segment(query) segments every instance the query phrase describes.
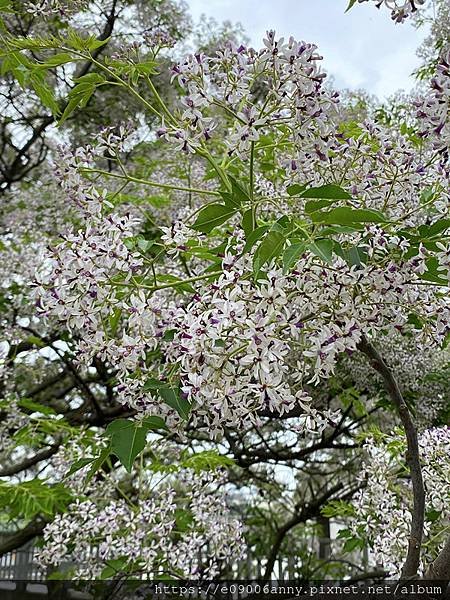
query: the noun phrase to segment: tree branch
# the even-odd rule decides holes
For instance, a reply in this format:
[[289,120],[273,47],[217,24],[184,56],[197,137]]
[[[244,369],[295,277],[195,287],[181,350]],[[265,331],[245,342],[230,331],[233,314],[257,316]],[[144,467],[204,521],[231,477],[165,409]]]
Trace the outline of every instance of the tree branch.
[[267,563],[263,579],[265,581],[270,579],[276,560],[279,551],[285,537],[290,530],[297,525],[315,517],[318,515],[324,503],[332,496],[343,487],[343,483],[338,483],[325,492],[313,502],[302,507],[299,513],[293,516],[282,526],[278,529]]
[[26,543],[41,534],[47,524],[47,520],[42,517],[37,517],[30,522],[25,528],[13,534],[7,536],[4,540],[0,542],[0,556],[1,556],[21,547]]
[[46,449],[36,453],[34,456],[25,459],[20,462],[4,467],[0,471],[0,477],[5,477],[14,475],[30,468],[38,463],[51,457],[57,452],[59,448],[59,444],[55,444]]
[[381,376],[392,401],[397,410],[405,430],[407,441],[407,447],[406,460],[410,470],[413,490],[413,509],[407,556],[401,572],[402,577],[416,577],[420,561],[420,553],[423,535],[425,504],[425,494],[419,452],[417,432],[410,413],[394,375],[375,347],[363,336],[358,349],[367,356],[372,366]]

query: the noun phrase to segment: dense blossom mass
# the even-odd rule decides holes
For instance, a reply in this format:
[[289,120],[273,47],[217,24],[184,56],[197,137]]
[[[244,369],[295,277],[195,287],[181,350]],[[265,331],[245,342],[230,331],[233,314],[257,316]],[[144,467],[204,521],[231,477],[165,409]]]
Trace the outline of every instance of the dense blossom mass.
[[146,482],[152,489],[151,495],[140,499],[132,506],[124,499],[107,499],[97,491],[95,501],[87,499],[69,505],[67,513],[56,518],[44,531],[45,546],[38,556],[41,565],[59,565],[62,561],[79,565],[72,575],[78,578],[95,579],[111,569],[118,571],[128,565],[135,574],[143,573],[157,577],[167,576],[191,579],[212,578],[217,575],[220,563],[240,555],[242,547],[241,524],[235,519],[229,517],[224,493],[214,493],[211,488],[220,483],[220,477],[207,473],[198,474],[194,471],[186,470],[177,473],[176,482],[159,484],[154,482],[155,475]]
[[[450,48],[442,24],[431,31],[435,53],[426,66],[420,88],[389,111],[335,90],[321,67],[322,57],[314,44],[268,31],[257,50],[233,31],[190,51],[180,51],[180,7],[172,0],[160,1],[154,12],[143,2],[109,6],[105,27],[97,37],[80,35],[66,23],[89,25],[89,3],[48,0],[25,6],[25,18],[40,21],[37,36],[8,35],[2,69],[13,82],[32,88],[30,104],[40,101],[59,127],[45,135],[33,124],[30,141],[49,139],[28,168],[29,148],[2,170],[6,203],[1,209],[0,256],[2,335],[0,347],[0,497],[11,517],[37,529],[45,541],[38,557],[43,569],[74,563],[73,577],[92,579],[153,574],[174,578],[209,578],[223,575],[229,563],[242,557],[244,543],[261,555],[261,539],[272,544],[264,576],[270,580],[278,554],[289,551],[289,539],[301,558],[301,576],[350,577],[353,562],[334,558],[322,539],[330,534],[329,514],[337,518],[347,538],[345,550],[370,546],[372,559],[391,576],[415,577],[437,559],[437,576],[449,529],[448,343],[450,332],[450,190]],[[371,0],[379,8],[386,7],[397,23],[427,15],[424,0]],[[319,568],[311,559],[310,539],[301,547],[302,535],[321,539]],[[10,143],[5,162],[18,143],[6,123]],[[8,119],[24,112],[26,101],[19,111],[9,108]],[[116,19],[122,19],[117,38],[112,35]],[[42,35],[42,22],[52,28],[50,37]],[[95,114],[95,128],[88,129],[90,110]],[[128,121],[111,126],[119,112]],[[418,532],[416,545],[410,543],[411,530]],[[34,167],[40,176],[28,181]],[[426,509],[415,515],[423,499]]]
[[[313,47],[290,39],[287,44],[269,32],[262,50],[231,48],[217,59],[196,55],[175,67],[175,77],[187,92],[182,113],[170,120],[184,125],[183,131],[166,126],[161,135],[170,141],[185,140],[179,150],[195,149],[213,122],[200,109],[225,106],[237,117],[226,143],[228,155],[248,160],[252,144],[269,132],[287,146],[283,159],[284,180],[273,190],[263,187],[260,202],[271,216],[273,197],[281,196],[281,205],[293,218],[279,219],[264,239],[261,225],[252,243],[237,234],[224,246],[220,267],[223,272],[212,284],[196,259],[191,267],[196,289],[191,301],[180,300],[166,291],[171,286],[158,283],[159,272],[150,286],[149,265],[130,243],[140,223],[125,214],[117,217],[104,192],[84,182],[79,173],[105,151],[118,154],[123,150],[123,135],[104,134],[98,146],[61,157],[65,168],[59,170],[62,185],[85,219],[85,228],[66,236],[49,257],[56,267],[44,264],[39,296],[39,309],[82,333],[78,346],[78,356],[87,366],[96,354],[115,366],[119,381],[119,398],[139,411],[169,415],[169,407],[158,404],[145,386],[148,377],[180,382],[181,391],[192,407],[192,417],[209,427],[214,436],[224,424],[235,425],[257,419],[258,410],[287,412],[300,402],[305,409],[305,422],[312,431],[333,422],[336,415],[315,410],[303,385],[332,376],[339,355],[356,351],[362,336],[407,328],[411,313],[423,324],[416,340],[440,345],[449,331],[450,314],[448,298],[439,287],[423,285],[432,260],[438,260],[437,276],[448,278],[448,248],[438,241],[434,254],[407,234],[407,228],[422,224],[432,209],[436,219],[448,213],[448,169],[445,155],[431,147],[429,156],[415,153],[413,141],[367,121],[346,136],[336,94],[322,88],[323,75],[316,65],[319,58]],[[352,182],[349,192],[325,205],[334,207],[325,217],[336,214],[338,223],[345,206],[350,206],[356,220],[361,214],[363,225],[338,229],[337,241],[307,243],[306,234],[294,219],[304,211],[314,220],[320,219],[322,204],[301,198],[290,199],[289,189],[309,177],[311,184],[326,186],[330,165],[335,176]],[[177,259],[197,247],[208,253],[208,243],[183,220],[163,229],[161,240],[168,256]],[[292,235],[284,254],[289,257],[289,270],[270,266],[251,274],[268,241],[284,244],[286,235]],[[265,104],[257,115],[250,89],[259,81],[268,87]],[[169,362],[148,365],[147,353],[160,348]],[[421,115],[421,125],[435,118],[433,110]],[[173,276],[182,276],[179,265],[172,266]],[[428,97],[435,98],[434,85]]]
[[[377,442],[373,438],[368,440],[365,445],[367,456],[360,478],[368,484],[355,498],[355,515],[352,527],[357,535],[363,531],[372,541],[376,562],[384,567],[394,576],[399,574],[399,565],[407,551],[412,509],[412,494],[409,482],[402,480],[401,473],[402,466],[399,460],[399,452],[405,444],[400,434],[385,436]],[[423,432],[419,439],[428,512],[425,522],[424,565],[433,557],[446,540],[445,529],[449,527],[447,509],[450,498],[450,427],[429,429]]]

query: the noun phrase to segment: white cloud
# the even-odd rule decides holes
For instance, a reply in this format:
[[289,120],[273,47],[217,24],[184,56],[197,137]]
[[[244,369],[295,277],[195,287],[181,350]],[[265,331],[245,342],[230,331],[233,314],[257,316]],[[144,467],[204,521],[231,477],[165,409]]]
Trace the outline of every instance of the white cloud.
[[378,10],[371,4],[357,4],[346,14],[347,0],[187,0],[193,16],[197,21],[202,13],[215,18],[219,21],[228,20],[241,22],[255,47],[260,47],[262,37],[267,29],[275,29],[279,35],[292,36],[318,44],[320,53],[324,56],[323,66],[335,79],[337,86],[355,89],[361,87],[384,98],[399,89],[411,89],[415,81],[409,75],[420,64],[414,52],[424,37],[424,33],[416,31],[409,22],[399,25],[391,21],[388,10]]

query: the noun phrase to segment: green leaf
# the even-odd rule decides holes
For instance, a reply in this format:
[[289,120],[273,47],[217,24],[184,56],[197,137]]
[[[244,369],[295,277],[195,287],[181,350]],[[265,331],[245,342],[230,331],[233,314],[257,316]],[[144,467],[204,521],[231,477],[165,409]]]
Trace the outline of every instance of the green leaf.
[[109,424],[105,433],[110,438],[111,444],[110,452],[118,457],[121,463],[129,473],[130,472],[134,461],[137,455],[145,448],[146,440],[147,428],[140,425],[134,421],[127,419],[117,419]]
[[305,190],[306,186],[307,185],[294,184],[292,185],[287,187],[287,192],[289,196],[295,196],[300,194]]
[[292,266],[296,263],[298,258],[303,254],[306,248],[306,243],[293,243],[284,250],[283,259],[283,272],[286,273],[290,270]]
[[70,98],[63,112],[61,117],[58,122],[58,126],[61,126],[80,104],[81,100],[81,97],[75,96],[71,98]]
[[353,6],[357,1],[358,0],[349,0],[349,3],[347,7],[345,12],[348,12]]
[[209,233],[217,226],[221,225],[232,217],[237,211],[235,209],[225,205],[213,203],[206,206],[200,211],[195,222],[191,227],[204,233]]
[[269,228],[269,226],[260,226],[254,230],[248,235],[246,243],[243,249],[243,254],[247,253],[254,245],[258,240],[262,238]]
[[243,214],[242,221],[242,227],[244,231],[246,239],[248,239],[251,234],[254,230],[254,214],[253,209],[249,209]]
[[26,409],[31,411],[40,413],[47,416],[54,415],[56,414],[55,410],[48,406],[43,405],[28,398],[22,398],[19,402],[19,406]]
[[153,430],[162,429],[169,431],[169,429],[165,422],[161,417],[155,416],[149,416],[142,419],[141,422],[142,426],[149,430]]
[[69,30],[65,38],[66,45],[68,45],[72,48],[76,50],[85,51],[92,51],[97,49],[108,43],[110,37],[103,40],[97,39],[95,35],[91,35],[87,37],[82,37],[73,29],[69,29]]
[[179,391],[172,388],[162,388],[157,391],[161,397],[167,405],[176,410],[182,419],[188,420],[191,407],[190,402],[186,399],[181,397]]
[[311,213],[327,207],[334,203],[333,202],[332,200],[311,200],[305,203],[305,212],[309,214]]
[[142,388],[146,391],[164,389],[162,388],[170,389],[170,384],[166,382],[158,380],[154,378],[151,378],[147,379]]
[[29,519],[39,514],[52,516],[57,512],[64,510],[71,501],[72,497],[71,493],[61,484],[55,484],[51,485],[40,479],[35,479],[17,484],[11,484],[6,482],[0,481],[0,508],[4,509],[7,508],[10,518],[21,518]]
[[349,249],[344,250],[344,257],[347,262],[350,266],[360,266],[366,263],[367,259],[367,252],[362,248],[356,246]]
[[71,90],[68,95],[68,102],[57,125],[61,126],[74,111],[77,107],[85,107],[93,94],[97,86],[105,82],[106,80],[104,76],[98,73],[89,73],[73,80],[76,84]]
[[59,581],[63,580],[67,581],[70,577],[69,575],[69,571],[63,570],[65,571],[54,571],[46,576],[46,579],[50,581]]
[[346,388],[341,391],[338,397],[344,408],[347,409],[350,405],[354,404],[355,401],[359,399],[360,395],[358,391],[352,386]]
[[10,71],[23,89],[28,83],[28,81],[33,69],[32,63],[24,56],[19,52],[12,52],[7,55],[4,58],[1,62],[1,67],[0,71],[3,76]]
[[54,116],[58,116],[60,113],[60,108],[54,96],[53,91],[47,84],[44,80],[43,75],[39,73],[32,73],[29,81],[31,86],[45,107],[49,108]]
[[364,131],[360,124],[357,121],[351,120],[349,121],[345,121],[340,124],[338,128],[339,133],[343,134],[344,138],[352,138],[356,139],[363,135]]
[[74,57],[68,53],[57,53],[52,56],[48,57],[45,61],[36,65],[36,68],[41,69],[48,69],[57,67],[70,62],[74,62]]
[[224,204],[232,210],[238,209],[240,206],[239,202],[237,202],[234,198],[232,193],[227,191],[221,191],[219,192],[224,202]]
[[356,549],[357,548],[363,548],[364,546],[364,541],[358,538],[350,538],[348,539],[347,539],[343,547],[343,551],[346,552],[350,552]]
[[352,537],[352,533],[349,529],[345,528],[346,529],[341,529],[339,530],[337,535],[337,539],[347,539],[350,537]]
[[426,520],[429,521],[434,522],[438,520],[441,516],[441,511],[439,511],[435,509],[430,509],[426,514]]
[[428,235],[429,237],[434,236],[445,231],[450,228],[450,219],[446,218],[442,219],[440,219],[431,225],[429,226]]
[[335,253],[341,256],[346,261],[349,266],[361,266],[367,262],[367,254],[363,248],[356,246],[352,247],[348,249],[344,249],[340,248],[340,252],[338,249],[338,245],[336,241],[333,249]]
[[12,7],[11,0],[0,0],[0,11],[3,12],[12,12]]
[[157,64],[155,61],[148,61],[144,63],[139,63],[131,65],[127,65],[127,68],[123,71],[128,73],[131,77],[132,85],[137,86],[140,78],[157,74],[157,70],[155,68]]
[[360,223],[382,223],[387,221],[387,220],[382,213],[376,210],[368,209],[356,209],[348,207],[337,207],[326,213],[316,212],[311,215],[314,222],[321,222],[329,224],[346,225],[350,225]]
[[105,564],[106,564],[105,568],[103,569],[100,575],[100,579],[108,579],[124,571],[128,564],[128,557],[120,557],[120,558],[108,560]]
[[436,283],[443,286],[448,286],[448,280],[444,279],[445,278],[440,277],[431,271],[428,271],[418,276],[420,279],[434,283]]
[[343,200],[352,198],[351,194],[350,194],[342,188],[334,184],[327,184],[322,186],[309,188],[305,190],[300,193],[300,197],[305,198],[310,198],[329,199],[336,200],[341,199]]
[[445,286],[449,285],[447,279],[442,277],[442,273],[439,269],[439,263],[436,257],[431,257],[426,260],[427,271],[419,276],[422,280],[429,281]]
[[183,532],[188,531],[192,526],[194,519],[191,511],[185,509],[180,507],[175,509],[175,527],[176,531]]
[[229,177],[232,187],[232,194],[234,202],[239,206],[244,202],[249,202],[251,201],[249,193],[245,189],[245,187],[234,178],[230,176]]
[[83,468],[89,464],[90,464],[96,459],[92,458],[81,458],[77,460],[71,465],[71,466],[68,472],[64,475],[64,479],[68,478],[69,477],[76,472]]
[[313,253],[324,261],[328,263],[332,261],[333,247],[333,240],[327,239],[317,240],[313,243],[309,245],[309,248]]
[[415,329],[422,329],[424,324],[417,314],[411,312],[408,316],[408,324],[409,324],[413,325]]
[[329,518],[338,516],[341,517],[346,517],[353,516],[357,513],[354,508],[350,503],[343,500],[330,500],[321,510],[321,512],[324,516],[331,517]]
[[272,225],[271,230],[274,231],[278,231],[282,233],[286,234],[293,229],[294,225],[293,221],[286,215],[284,215],[281,217]]
[[144,253],[145,253],[155,244],[155,240],[148,240],[139,237],[137,240],[137,245],[140,250]]
[[85,483],[89,483],[95,474],[102,466],[105,462],[109,456],[111,452],[111,447],[109,443],[108,445],[103,448],[100,454],[93,462],[91,468],[86,476]]
[[[450,345],[450,332],[445,335],[442,345],[442,348],[445,349]],[[449,411],[450,413],[450,408]],[[450,418],[450,415],[449,416]]]
[[182,467],[193,469],[197,473],[204,471],[213,470],[219,467],[226,467],[234,465],[234,461],[230,457],[220,454],[216,451],[212,450],[208,450],[191,455],[187,458],[182,460]]
[[262,241],[255,254],[254,263],[253,267],[256,276],[258,275],[259,271],[264,264],[268,263],[281,254],[287,238],[279,231],[270,231]]
[[231,209],[239,209],[243,202],[250,202],[250,197],[245,188],[242,184],[238,183],[237,180],[230,176],[229,177],[231,184],[232,189],[231,192],[227,191],[220,191],[220,194],[223,199],[225,204]]
[[31,335],[27,337],[26,341],[31,344],[35,345],[36,347],[43,348],[46,346],[45,342],[40,338],[34,335]]
[[[188,419],[191,408],[190,403],[185,399],[181,397],[179,390],[170,385],[169,383],[150,378],[144,384],[144,390],[149,391],[157,391],[159,395],[164,401],[166,404],[175,409],[184,420]],[[167,427],[163,420],[158,417],[149,417],[146,419],[153,419],[158,420],[158,426],[167,429]]]

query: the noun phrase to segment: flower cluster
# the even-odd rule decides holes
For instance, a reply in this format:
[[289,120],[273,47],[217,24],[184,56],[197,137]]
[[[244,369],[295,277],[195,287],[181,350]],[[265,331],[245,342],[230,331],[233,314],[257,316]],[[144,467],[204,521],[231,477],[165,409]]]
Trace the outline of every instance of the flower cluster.
[[16,344],[23,338],[23,331],[20,325],[27,321],[28,325],[38,328],[35,306],[30,290],[37,270],[45,263],[47,252],[46,246],[53,237],[67,230],[72,220],[77,214],[76,207],[66,201],[65,195],[60,193],[48,168],[41,173],[41,179],[16,192],[7,194],[7,200],[0,211],[1,225],[0,258],[0,278],[2,282],[2,312],[1,319],[2,341]]
[[68,2],[65,0],[37,0],[39,1],[27,2],[26,5],[26,11],[36,17],[50,17],[57,16],[66,18],[78,12],[86,9],[88,2],[87,0],[71,0]]
[[[71,201],[78,207],[84,226],[77,231],[61,235],[64,241],[50,248],[44,261],[36,273],[36,285],[37,307],[41,317],[49,317],[63,324],[78,337],[78,359],[87,367],[94,356],[102,358],[107,364],[114,365],[122,375],[135,370],[145,363],[145,352],[155,345],[154,320],[158,310],[155,304],[150,305],[146,297],[140,292],[128,293],[131,279],[144,267],[140,254],[129,250],[125,242],[136,233],[139,222],[135,217],[108,212],[108,203],[104,201],[105,193],[100,193],[80,178],[79,172],[80,156],[83,163],[88,159],[86,152],[79,150],[75,155],[65,154],[66,161],[61,160],[59,173],[62,185]],[[128,315],[126,331],[121,330],[118,324],[121,314]],[[111,141],[111,134],[104,134],[100,143],[105,145],[105,140]]]
[[181,220],[173,221],[170,227],[161,227],[162,234],[161,241],[167,249],[168,255],[176,256],[188,249],[187,242],[194,240],[198,242],[200,241],[199,236],[196,236],[194,231],[190,228]]
[[421,6],[425,4],[426,0],[358,0],[359,3],[370,1],[374,2],[379,9],[383,5],[391,11],[391,18],[397,22],[401,23],[412,14]]
[[18,396],[9,392],[0,403],[0,464],[2,464],[4,458],[9,458],[9,453],[15,448],[16,443],[13,437],[17,430],[26,425],[29,421],[26,414],[20,410]]
[[419,153],[416,146],[404,135],[393,134],[391,129],[370,121],[366,121],[347,131],[345,126],[340,127],[343,131],[328,140],[327,149],[322,151],[326,160],[318,160],[310,151],[301,149],[292,157],[296,165],[296,170],[290,175],[293,182],[306,181],[311,170],[316,173],[315,184],[320,185],[326,182],[328,169],[332,168],[335,174],[349,182],[349,188],[354,198],[352,205],[359,207],[365,207],[381,211],[389,218],[402,221],[405,225],[412,226],[420,224],[427,219],[429,210],[427,200],[440,215],[446,216],[449,206],[449,168],[445,159],[428,152]]
[[440,58],[435,77],[431,80],[430,91],[421,99],[416,101],[417,113],[417,117],[419,124],[419,132],[422,137],[431,137],[434,148],[443,152],[448,151],[448,147],[450,142],[450,123],[449,119],[450,109],[450,48],[440,56]]
[[[258,51],[244,46],[237,46],[231,42],[218,52],[216,57],[208,57],[202,54],[190,55],[173,68],[173,77],[187,93],[181,100],[182,108],[178,120],[168,120],[158,133],[162,137],[177,144],[177,148],[189,152],[195,152],[209,139],[218,121],[209,115],[218,107],[233,117],[233,123],[226,135],[226,144],[230,155],[235,153],[242,158],[248,157],[252,143],[260,139],[261,135],[272,126],[295,119],[298,139],[318,137],[327,133],[327,110],[335,101],[335,97],[323,89],[322,84],[325,75],[321,71],[319,65],[321,58],[316,52],[317,46],[289,38],[286,42],[284,38],[276,39],[274,31],[269,31],[264,42],[264,47]],[[256,108],[252,95],[256,85],[264,92],[266,100],[262,108]]]
[[89,499],[78,501],[69,506],[67,513],[58,516],[44,529],[44,546],[39,555],[40,565],[59,565],[64,562],[70,562],[75,565],[75,577],[93,580],[102,576],[114,576],[123,573],[138,575],[144,573],[153,578],[163,575],[178,578],[197,579],[217,576],[220,564],[240,556],[242,544],[242,527],[239,521],[232,517],[226,503],[226,493],[217,488],[224,481],[222,476],[211,473],[197,473],[187,469],[177,473],[176,481],[169,483],[163,481],[152,486],[152,492],[131,504],[122,499],[106,499],[94,502]]
[[91,153],[95,152],[95,155],[100,156],[104,155],[108,157],[113,157],[132,148],[137,141],[136,137],[137,133],[132,123],[128,122],[117,126],[113,126],[104,128],[94,136],[94,143],[91,149]]
[[[63,242],[52,248],[51,253],[41,273],[37,273],[38,312],[41,316],[50,317],[62,323],[78,338],[77,353],[79,362],[87,367],[95,355],[117,371],[119,381],[118,390],[120,399],[134,406],[138,402],[132,395],[133,380],[126,386],[123,380],[139,369],[145,369],[146,353],[156,347],[158,334],[157,325],[162,298],[147,298],[142,290],[135,290],[131,280],[144,265],[140,255],[129,250],[124,241],[132,236],[135,223],[129,218],[111,214],[104,217],[92,218],[85,229],[66,236]],[[126,327],[120,326],[123,320]]]
[[[55,262],[51,266],[52,284],[40,298],[40,309],[44,314],[51,312],[61,320],[66,322],[71,330],[83,327],[87,332],[95,333],[100,316],[101,305],[108,299],[108,309],[116,304],[111,282],[114,277],[122,274],[128,278],[132,276],[142,264],[139,258],[131,254],[122,241],[132,235],[134,222],[114,215],[110,215],[96,224],[93,220],[85,230],[81,230],[76,234],[68,234],[62,243],[53,249]],[[43,283],[50,286],[50,279],[44,275]]]
[[[252,274],[258,243],[252,253],[243,253],[244,241],[238,236],[231,239],[222,262],[223,274],[212,285],[199,283],[190,303],[175,301],[167,291],[140,283],[147,270],[142,255],[129,250],[126,240],[132,236],[135,223],[130,217],[104,213],[101,195],[91,187],[78,186],[78,171],[72,167],[65,169],[64,184],[84,213],[85,227],[76,233],[67,234],[63,242],[52,249],[51,266],[44,264],[38,290],[40,312],[66,324],[70,331],[83,333],[77,344],[80,359],[87,366],[95,355],[113,366],[117,374],[119,399],[140,411],[168,415],[171,411],[146,391],[143,384],[150,375],[146,355],[160,346],[170,363],[158,367],[162,375],[177,372],[183,393],[192,405],[193,420],[208,426],[213,437],[220,432],[224,424],[233,425],[257,421],[259,412],[288,412],[299,402],[304,409],[307,428],[321,430],[334,419],[333,413],[316,411],[304,389],[304,383],[317,383],[333,374],[339,355],[356,351],[362,334],[372,334],[387,328],[400,329],[406,325],[411,311],[418,312],[426,325],[421,334],[441,341],[448,331],[449,307],[445,297],[422,287],[420,277],[426,270],[427,252],[422,248],[410,259],[402,258],[410,248],[407,240],[387,233],[377,225],[352,235],[351,242],[367,255],[367,262],[351,266],[337,255],[328,266],[314,252],[305,250],[290,275],[270,265],[263,279],[254,282]],[[163,230],[162,242],[166,244],[169,256],[183,253],[193,238],[185,224],[178,222]],[[173,334],[166,340],[163,333],[168,330]]]
[[[370,437],[365,446],[367,456],[360,478],[366,484],[363,490],[359,491],[354,501],[355,518],[351,525],[352,530],[358,537],[363,532],[373,547],[375,561],[388,571],[392,577],[396,576],[407,552],[412,508],[412,491],[410,482],[401,477],[404,466],[402,457],[406,449],[405,437],[397,433],[376,441]],[[427,511],[424,530],[424,564],[432,561],[445,539],[445,529],[449,527],[447,510],[450,502],[450,427],[428,429],[419,436],[419,446],[426,497]]]
[[400,239],[390,236],[377,227],[370,227],[365,240],[368,256],[386,255],[386,263],[350,266],[338,256],[328,268],[311,252],[305,252],[290,275],[274,267],[267,271],[267,277],[255,283],[251,275],[251,255],[242,255],[240,242],[231,243],[223,261],[223,274],[212,284],[200,287],[190,303],[167,314],[166,318],[174,332],[173,340],[167,343],[166,356],[178,365],[183,391],[193,404],[193,413],[206,419],[211,432],[219,431],[224,423],[232,425],[256,419],[258,412],[288,412],[297,402],[315,417],[309,423],[309,429],[321,428],[333,419],[330,414],[321,414],[311,408],[311,400],[304,390],[304,383],[317,383],[333,374],[338,357],[343,353],[354,353],[363,334],[373,334],[386,330],[397,331],[406,326],[410,310],[419,310],[427,325],[420,335],[442,340],[448,330],[449,306],[445,298],[424,293],[418,276],[424,270],[422,257],[394,262],[389,256],[389,247],[408,248]]
[[[438,0],[428,4],[431,18],[427,20],[429,24],[429,32],[418,49],[417,54],[423,61],[422,67],[418,73],[428,74],[429,70],[429,66],[435,64],[437,58],[443,55],[448,47],[450,38],[450,7],[447,0]],[[420,27],[422,20],[422,15],[419,13],[417,21]]]

